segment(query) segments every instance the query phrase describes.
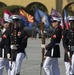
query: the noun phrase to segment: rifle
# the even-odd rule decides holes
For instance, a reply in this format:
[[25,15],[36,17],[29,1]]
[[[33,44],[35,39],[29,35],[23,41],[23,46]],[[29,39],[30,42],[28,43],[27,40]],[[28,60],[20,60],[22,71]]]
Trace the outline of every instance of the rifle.
[[[44,23],[42,22],[41,21],[40,25],[42,36],[42,45],[46,44],[45,43],[44,30]],[[42,75],[42,69],[44,60],[44,56],[45,50],[46,49],[42,48],[42,60],[40,66],[40,75]]]
[[11,42],[11,47],[10,45],[11,49],[11,63],[10,70],[12,70],[12,63],[15,56],[15,54],[14,50],[17,50],[16,45],[16,41],[17,33],[16,26],[17,28],[16,23],[15,21],[14,24],[11,29],[12,30],[10,38]]

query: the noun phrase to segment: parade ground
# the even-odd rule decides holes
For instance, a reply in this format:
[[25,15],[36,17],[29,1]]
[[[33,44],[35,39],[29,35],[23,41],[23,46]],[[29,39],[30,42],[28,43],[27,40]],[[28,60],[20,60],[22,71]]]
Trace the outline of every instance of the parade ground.
[[[42,55],[42,50],[41,46],[42,40],[38,38],[29,38],[28,40],[28,44],[26,50],[26,54],[27,56],[24,60],[22,64],[21,70],[21,74],[19,75],[40,75],[40,66]],[[61,52],[61,58],[59,58],[60,74],[61,73],[60,75],[65,75],[65,71],[64,58],[64,50],[62,45],[62,41],[60,44],[61,49],[60,47],[61,51],[60,54]],[[48,38],[45,40],[46,42],[47,45],[50,41],[50,38]],[[6,75],[6,71],[5,68],[3,73],[5,73],[2,75]],[[42,71],[42,75],[44,75],[44,71]]]

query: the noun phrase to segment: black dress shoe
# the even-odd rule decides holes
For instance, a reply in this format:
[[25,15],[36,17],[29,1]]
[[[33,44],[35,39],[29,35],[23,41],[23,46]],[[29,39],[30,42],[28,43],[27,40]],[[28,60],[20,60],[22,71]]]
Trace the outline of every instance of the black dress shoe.
[[20,73],[19,73],[15,75],[20,75]]

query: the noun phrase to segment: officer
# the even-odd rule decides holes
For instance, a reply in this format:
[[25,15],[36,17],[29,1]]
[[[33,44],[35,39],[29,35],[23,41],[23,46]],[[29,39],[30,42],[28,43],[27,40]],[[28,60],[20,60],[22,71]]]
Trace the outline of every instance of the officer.
[[[27,47],[27,39],[28,39],[28,36],[25,30],[23,29],[23,27],[22,28],[20,23],[20,16],[17,15],[13,15],[11,17],[13,19],[13,26],[9,34],[11,36],[9,38],[10,38],[11,51],[14,50],[14,54],[16,54],[16,55],[14,55],[15,57],[14,57],[15,59],[14,59],[14,63],[12,65],[11,75],[20,75],[21,65],[24,58],[25,57],[25,49]],[[12,54],[11,53],[8,54],[8,57],[10,58],[10,54],[11,54],[11,58],[12,58]],[[14,67],[13,67],[14,64]],[[21,28],[20,27],[21,27]],[[13,39],[12,38],[13,38]],[[13,70],[13,71],[12,71]]]
[[[46,74],[47,75],[52,75],[53,72],[53,75],[60,75],[60,72],[58,64],[58,59],[60,56],[60,47],[59,46],[61,38],[61,34],[62,30],[60,26],[60,19],[55,17],[52,17],[51,21],[51,25],[54,29],[54,32],[52,36],[51,37],[51,42],[47,45],[45,47],[46,51],[47,49],[46,55],[45,53],[46,58],[43,65],[43,68]],[[52,67],[52,73],[51,70],[51,65]]]
[[64,58],[66,70],[66,75],[74,75],[74,16],[70,16],[68,17],[69,23],[70,30],[69,28],[69,30],[65,29],[63,32],[63,38],[62,36],[63,40],[63,45],[65,50],[65,54]]
[[10,29],[10,24],[11,26],[12,20],[10,19],[5,19],[4,22],[4,29],[2,33],[2,39],[0,43],[0,75],[3,75],[3,70],[5,66],[6,68],[7,75],[11,75],[9,73],[9,62],[7,58],[7,52],[5,48],[7,48],[5,46],[7,41],[6,38],[5,34],[7,34],[7,32],[6,31]]

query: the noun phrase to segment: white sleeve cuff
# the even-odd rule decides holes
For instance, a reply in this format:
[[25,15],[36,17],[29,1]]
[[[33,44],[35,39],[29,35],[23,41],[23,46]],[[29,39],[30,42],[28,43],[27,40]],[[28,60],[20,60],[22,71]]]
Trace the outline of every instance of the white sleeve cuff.
[[70,57],[70,52],[66,53],[68,54],[68,57]]
[[10,58],[10,54],[8,52],[7,57],[8,58]]

